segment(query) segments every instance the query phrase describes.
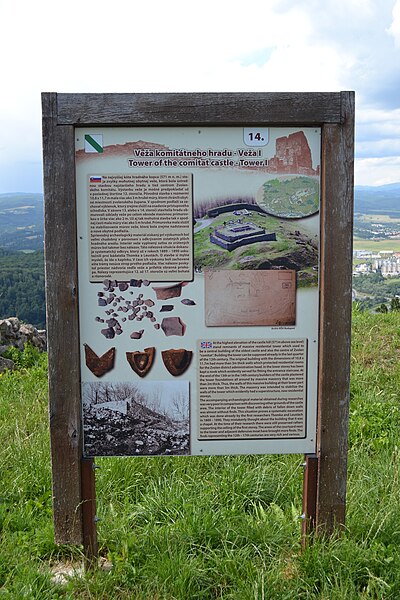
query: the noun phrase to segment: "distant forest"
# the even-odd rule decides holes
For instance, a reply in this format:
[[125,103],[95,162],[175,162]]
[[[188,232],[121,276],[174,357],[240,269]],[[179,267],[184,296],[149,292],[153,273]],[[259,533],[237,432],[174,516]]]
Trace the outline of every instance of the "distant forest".
[[24,322],[29,323],[40,329],[45,329],[45,295],[44,272],[44,250],[28,253],[10,251],[0,248],[0,319],[16,316]]

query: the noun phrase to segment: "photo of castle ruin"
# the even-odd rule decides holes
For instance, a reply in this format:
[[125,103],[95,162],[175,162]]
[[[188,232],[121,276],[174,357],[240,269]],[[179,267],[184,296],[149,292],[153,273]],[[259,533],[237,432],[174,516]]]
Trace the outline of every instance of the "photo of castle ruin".
[[190,453],[189,413],[189,389],[187,381],[174,382],[164,381],[136,382],[102,382],[97,381],[83,383],[82,388],[83,427],[84,433],[84,456],[181,455]]
[[319,177],[320,171],[319,164],[314,169],[313,164],[311,150],[306,136],[304,131],[298,131],[287,136],[283,136],[276,139],[276,145],[275,156],[269,159],[266,171],[271,173],[288,174],[297,174],[301,175]]

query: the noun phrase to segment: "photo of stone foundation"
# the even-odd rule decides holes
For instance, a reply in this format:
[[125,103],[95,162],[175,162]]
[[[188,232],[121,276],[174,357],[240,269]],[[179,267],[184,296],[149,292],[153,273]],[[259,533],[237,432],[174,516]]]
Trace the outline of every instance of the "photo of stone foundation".
[[227,222],[229,223],[224,222],[222,226],[216,227],[210,234],[210,241],[229,251],[231,251],[238,247],[265,241],[276,241],[276,235],[274,232],[268,233],[265,228],[258,225],[250,221],[245,222],[241,219],[238,219]]

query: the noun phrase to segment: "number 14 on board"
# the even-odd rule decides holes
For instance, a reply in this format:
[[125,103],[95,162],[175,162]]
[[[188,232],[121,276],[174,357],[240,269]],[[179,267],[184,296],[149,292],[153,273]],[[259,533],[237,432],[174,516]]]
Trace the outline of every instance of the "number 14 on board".
[[264,146],[268,144],[268,128],[243,128],[243,137],[244,143],[248,146]]

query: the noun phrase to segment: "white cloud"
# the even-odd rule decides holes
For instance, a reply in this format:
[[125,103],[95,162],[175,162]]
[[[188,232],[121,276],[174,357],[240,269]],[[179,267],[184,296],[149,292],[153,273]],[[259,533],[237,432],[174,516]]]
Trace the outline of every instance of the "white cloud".
[[389,145],[392,141],[395,143],[400,141],[400,109],[391,111],[378,109],[361,109],[356,111],[356,119],[357,123],[356,130],[356,137],[359,144],[367,145],[379,141],[386,141]]
[[[229,0],[204,0],[200,5],[179,0],[154,0],[150,3],[122,0],[112,3],[105,0],[70,0],[67,7],[52,0],[20,0],[16,2],[0,0],[0,19],[3,25],[0,46],[2,60],[2,89],[8,91],[0,97],[0,163],[21,160],[40,160],[41,132],[40,91],[72,92],[261,91],[334,91],[350,88],[356,90],[358,154],[364,158],[379,158],[384,154],[395,156],[399,153],[400,120],[400,0],[326,0],[322,6],[319,0],[254,0],[250,3],[236,3]],[[369,179],[372,175],[361,169],[360,175]],[[381,162],[373,165],[381,173]]]
[[[382,139],[364,142],[357,142],[356,151],[356,155],[358,158],[369,157],[373,156],[374,158],[383,157],[392,157],[394,152],[395,154],[400,156],[400,138],[389,138],[387,139]],[[396,176],[400,180],[400,171]]]
[[390,26],[387,31],[393,36],[395,43],[396,47],[400,47],[400,0],[397,0],[393,8],[392,14],[393,18],[392,22]]
[[377,158],[368,158],[355,160],[355,185],[383,185],[391,183],[399,182],[400,164],[400,156],[391,156],[393,157]]

